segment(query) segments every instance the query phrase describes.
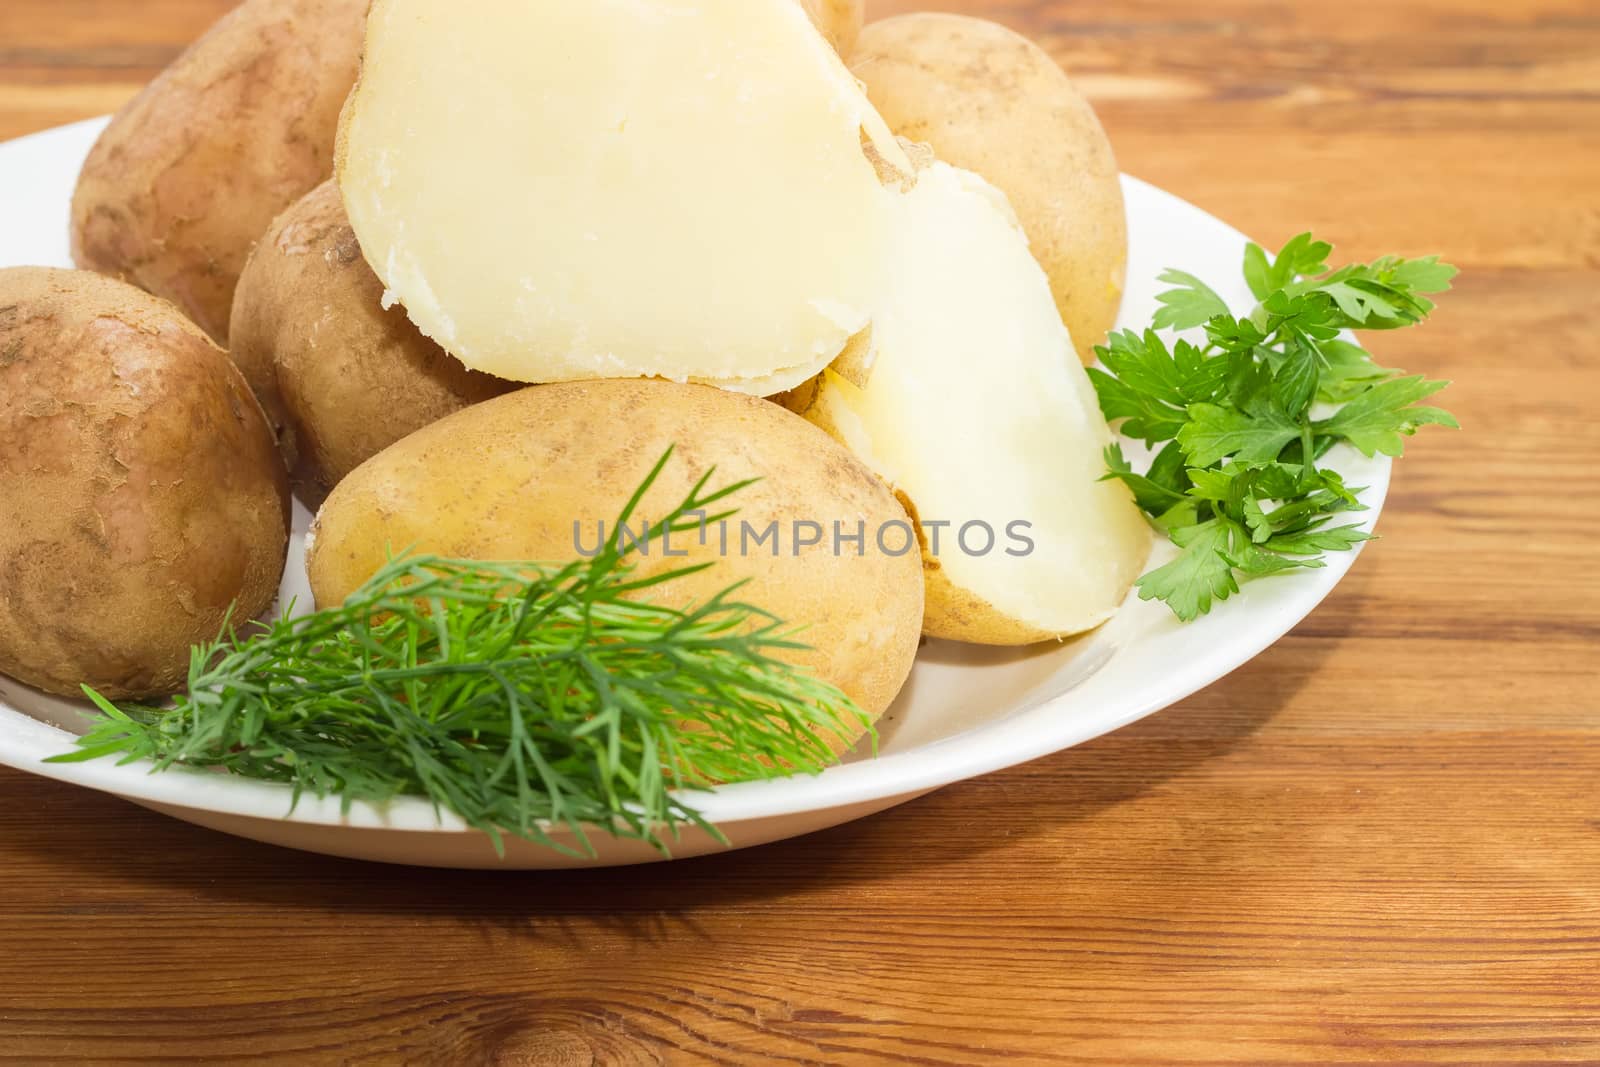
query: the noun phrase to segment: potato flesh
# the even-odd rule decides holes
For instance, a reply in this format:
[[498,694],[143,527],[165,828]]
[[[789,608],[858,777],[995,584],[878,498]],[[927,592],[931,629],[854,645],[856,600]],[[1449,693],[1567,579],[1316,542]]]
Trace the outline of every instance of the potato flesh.
[[378,0],[372,9],[363,76],[347,108],[340,144],[339,178],[352,223],[372,267],[419,327],[468,366],[509,380],[545,382],[601,377],[660,376],[766,395],[793,386],[820,372],[869,321],[889,270],[891,199],[862,148],[863,135],[894,166],[906,165],[903,153],[852,77],[793,0],[587,0],[580,4],[527,4],[525,0]]
[[[874,323],[871,374],[861,389],[830,372],[819,393],[817,417],[911,500],[924,523],[947,522],[937,563],[951,583],[1036,638],[1080,633],[1106,620],[1120,605],[1147,556],[1150,533],[1122,485],[1100,481],[1110,432],[1054,306],[1047,278],[1032,256],[1003,195],[974,174],[936,163],[902,201],[896,284]],[[988,540],[981,526],[969,531],[970,554],[959,545],[960,529],[973,521],[989,524],[998,543],[988,554],[975,554]],[[1024,557],[1006,554],[1021,543],[1006,536],[1010,524],[1021,521],[1036,550]],[[978,632],[947,631],[938,635],[979,640]]]

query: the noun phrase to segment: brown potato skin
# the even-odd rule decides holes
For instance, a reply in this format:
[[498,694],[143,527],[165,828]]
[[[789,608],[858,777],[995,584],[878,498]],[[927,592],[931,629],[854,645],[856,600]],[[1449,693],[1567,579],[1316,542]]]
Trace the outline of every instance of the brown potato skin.
[[[705,601],[738,580],[749,580],[738,596],[806,629],[802,639],[815,650],[793,655],[876,718],[888,708],[906,681],[920,641],[924,596],[919,553],[891,557],[874,544],[878,524],[908,521],[903,509],[877,475],[821,431],[772,403],[701,386],[645,380],[615,380],[536,386],[475,406],[413,434],[356,471],[333,491],[316,520],[307,571],[319,606],[339,604],[386,562],[390,549],[463,558],[565,562],[576,558],[574,523],[581,523],[583,545],[594,548],[598,522],[610,524],[669,445],[677,449],[638,515],[658,521],[714,466],[713,488],[760,477],[726,503],[740,510],[730,529],[730,554],[722,556],[714,527],[704,547],[695,535],[673,538],[671,548],[688,556],[664,560],[660,545],[638,564],[645,573],[715,560],[707,571],[660,586],[650,595],[675,606]],[[786,528],[797,519],[823,523],[830,542],[794,555],[786,532],[779,559],[766,549],[738,552],[741,520],[759,530],[775,519]],[[867,522],[866,556],[832,553],[832,522]],[[859,737],[832,738],[840,752]]]
[[850,57],[853,72],[867,87],[869,98],[897,135],[929,144],[940,160],[982,175],[1006,194],[1027,233],[1033,253],[1048,274],[1059,310],[1083,362],[1094,363],[1094,347],[1104,343],[1120,312],[1127,272],[1128,236],[1125,204],[1112,147],[1093,109],[1053,58],[1030,40],[996,23],[965,16],[926,13],[898,16],[868,24]]
[[331,175],[339,111],[356,78],[368,0],[247,0],[219,22],[116,115],[91,152],[80,177],[72,208],[72,249],[77,265],[122,279],[169,300],[225,347],[234,286],[251,248],[276,215]]
[[330,179],[274,221],[252,255],[240,279],[231,319],[232,355],[273,420],[288,467],[328,490],[367,460],[409,434],[466,407],[517,388],[510,383],[469,370],[417,330],[400,307],[382,308],[383,286],[364,258],[335,183]]
[[185,684],[192,645],[216,639],[230,610],[240,622],[262,613],[275,597],[286,557],[290,507],[286,478],[263,414],[235,365],[176,308],[124,283],[86,272],[16,267],[0,271],[0,551],[0,672],[50,692],[79,697],[84,683],[111,699],[159,697]]
[[834,47],[842,58],[849,60],[863,27],[865,0],[798,0],[813,22]]

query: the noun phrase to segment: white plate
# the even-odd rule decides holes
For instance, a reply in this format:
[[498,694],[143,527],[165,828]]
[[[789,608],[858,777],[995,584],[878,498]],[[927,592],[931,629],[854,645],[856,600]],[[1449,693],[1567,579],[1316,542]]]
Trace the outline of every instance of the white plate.
[[[1048,648],[999,652],[935,642],[924,648],[908,688],[883,722],[880,756],[853,760],[815,777],[735,785],[693,799],[738,849],[799,835],[872,814],[952,783],[1036,759],[1105,734],[1177,702],[1257,656],[1315,608],[1347,572],[1356,554],[1335,555],[1328,567],[1246,584],[1243,593],[1195,624],[1179,625],[1164,606],[1132,600],[1110,624],[1091,636]],[[501,860],[485,837],[420,801],[405,800],[382,809],[360,804],[344,815],[337,800],[304,799],[291,815],[287,788],[214,774],[178,771],[152,775],[139,765],[119,767],[107,762],[47,766],[42,759],[72,749],[72,731],[83,723],[83,709],[0,677],[0,764],[113,794],[191,822],[262,841],[336,855],[424,866],[538,868],[615,865],[660,859],[648,846],[598,835],[593,859],[579,859],[514,840]],[[1155,311],[1156,276],[1167,267],[1182,268],[1210,281],[1241,313],[1253,303],[1239,275],[1245,237],[1217,219],[1145,183],[1126,177],[1132,244],[1124,325],[1143,329]],[[67,241],[68,204],[80,163],[105,120],[94,120],[0,145],[0,265],[70,265]],[[1368,485],[1366,521],[1375,522],[1388,487],[1389,460],[1368,460],[1346,449],[1331,461],[1353,485]],[[296,535],[283,592],[309,602],[300,551],[309,515],[297,507]],[[705,833],[687,833],[672,848],[679,859],[726,848]]]

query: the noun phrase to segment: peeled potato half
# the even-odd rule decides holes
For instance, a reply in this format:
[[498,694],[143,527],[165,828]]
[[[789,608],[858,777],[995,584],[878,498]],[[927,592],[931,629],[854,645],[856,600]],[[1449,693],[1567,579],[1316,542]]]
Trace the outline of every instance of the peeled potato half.
[[906,171],[904,153],[841,61],[794,0],[606,0],[530,4],[523,0],[376,0],[371,11],[363,72],[343,116],[337,168],[350,221],[375,272],[421,330],[475,371],[524,382],[659,376],[765,395],[796,386],[825,367],[868,322],[888,274],[890,193],[873,164]]
[[898,490],[921,524],[927,585],[927,634],[981,644],[1020,645],[1083,632],[1109,619],[1125,598],[1148,555],[1150,532],[1125,486],[1101,480],[1110,432],[1054,305],[1047,277],[1034,259],[1003,194],[975,175],[938,162],[924,172],[899,206],[896,284],[873,324],[870,355],[851,378],[831,369],[812,388],[796,391],[793,406],[850,447]]

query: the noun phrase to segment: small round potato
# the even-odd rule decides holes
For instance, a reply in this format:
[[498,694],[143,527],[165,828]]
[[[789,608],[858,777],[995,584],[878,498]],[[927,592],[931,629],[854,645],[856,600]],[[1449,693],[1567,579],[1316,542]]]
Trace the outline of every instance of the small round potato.
[[234,364],[174,307],[128,285],[87,272],[17,267],[0,271],[0,551],[0,672],[50,692],[78,696],[85,684],[111,699],[157,697],[178,690],[186,680],[192,645],[216,639],[229,613],[240,623],[265,611],[276,594],[287,551],[289,500],[286,478],[261,409]]
[[1035,43],[996,23],[964,16],[931,13],[900,16],[868,24],[850,57],[853,71],[866,85],[870,99],[896,134],[930,145],[939,160],[980,174],[1007,195],[1049,280],[1059,310],[1083,362],[1091,364],[1120,312],[1126,276],[1128,239],[1125,205],[1114,153],[1096,114],[1059,65]]
[[331,174],[339,112],[356,79],[369,0],[243,0],[116,114],[90,153],[79,180],[72,208],[72,244],[76,265],[118,277],[173,302],[221,344],[226,343],[234,287],[251,248],[274,217]]
[[240,279],[231,321],[232,355],[273,420],[288,466],[330,489],[359,465],[410,433],[470,405],[515,388],[510,384],[465,368],[411,324],[403,309],[382,307],[383,286],[364,259],[335,184],[329,180],[279,217],[257,246]]
[[[724,503],[738,513],[728,524],[654,543],[634,561],[645,574],[712,561],[705,571],[655,587],[646,594],[678,607],[703,602],[741,580],[740,598],[804,629],[800,638],[814,649],[793,657],[844,692],[874,718],[888,709],[909,674],[920,640],[924,602],[922,566],[905,511],[879,477],[826,434],[776,405],[708,387],[647,380],[608,380],[532,387],[467,409],[409,436],[356,471],[333,491],[317,518],[307,569],[318,606],[338,605],[386,563],[392,550],[474,559],[566,562],[598,549],[602,522],[609,531],[631,495],[670,445],[675,453],[637,513],[641,520],[662,520],[714,466],[710,489],[759,478]],[[858,738],[832,739],[841,750]]]

